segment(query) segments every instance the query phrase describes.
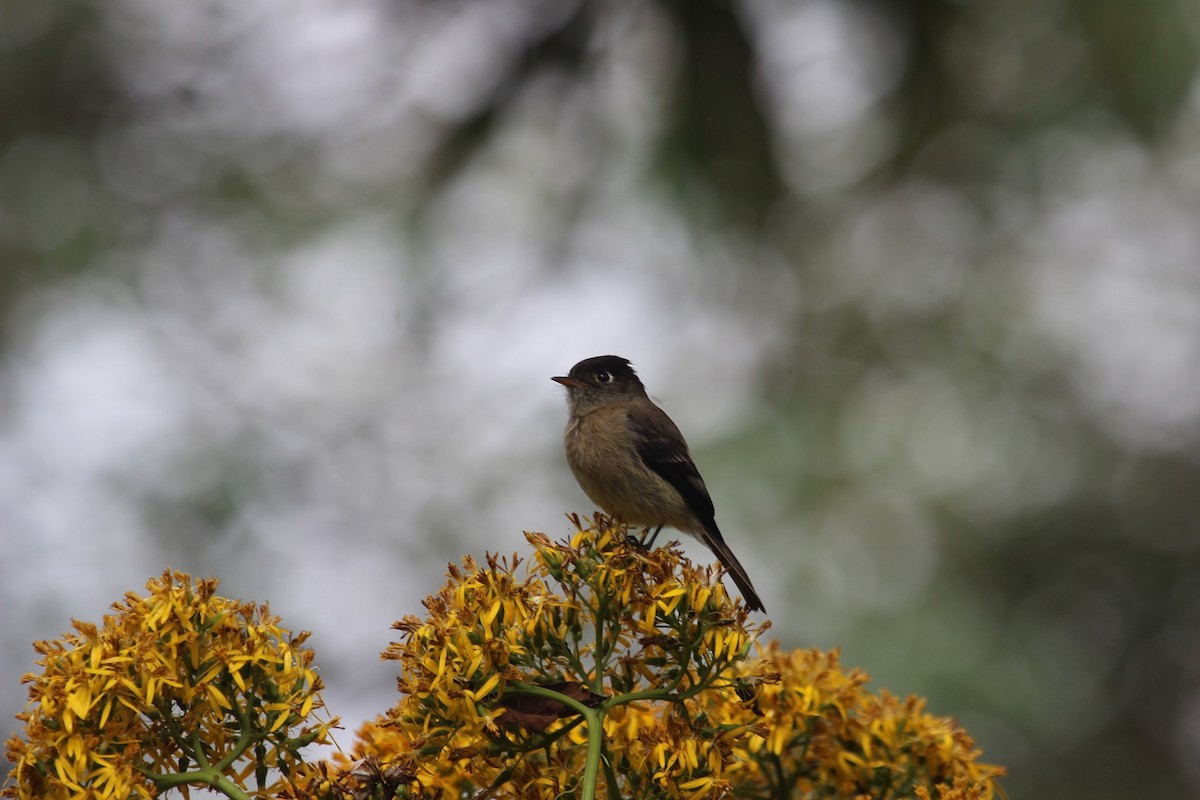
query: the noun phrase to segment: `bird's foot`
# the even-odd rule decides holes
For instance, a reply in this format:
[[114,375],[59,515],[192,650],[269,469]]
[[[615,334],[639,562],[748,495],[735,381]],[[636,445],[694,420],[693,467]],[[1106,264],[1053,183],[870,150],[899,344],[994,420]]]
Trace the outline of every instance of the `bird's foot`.
[[658,525],[651,534],[649,527],[643,529],[641,538],[639,541],[640,546],[646,550],[652,549],[656,540],[664,525]]

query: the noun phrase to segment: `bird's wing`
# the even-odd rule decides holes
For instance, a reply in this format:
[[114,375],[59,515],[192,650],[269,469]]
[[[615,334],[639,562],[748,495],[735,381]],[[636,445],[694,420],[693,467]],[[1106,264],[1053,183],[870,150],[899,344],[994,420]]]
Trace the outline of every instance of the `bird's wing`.
[[628,422],[633,433],[637,451],[646,466],[665,480],[680,493],[688,507],[702,523],[714,518],[714,506],[703,480],[689,454],[686,443],[678,429],[665,412],[653,405],[645,406],[640,405],[629,411]]
[[660,476],[679,492],[691,512],[704,530],[693,532],[712,549],[738,587],[751,610],[764,610],[763,603],[755,591],[746,571],[725,542],[714,519],[714,506],[703,480],[689,454],[685,441],[675,425],[663,411],[655,406],[638,405],[628,413],[628,422],[639,455],[648,468]]

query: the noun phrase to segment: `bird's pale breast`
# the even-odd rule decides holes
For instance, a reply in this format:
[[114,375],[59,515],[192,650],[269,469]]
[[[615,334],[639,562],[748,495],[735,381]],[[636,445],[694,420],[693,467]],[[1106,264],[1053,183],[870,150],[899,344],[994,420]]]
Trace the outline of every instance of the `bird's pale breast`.
[[653,526],[664,524],[686,533],[694,533],[700,528],[678,492],[660,476],[645,466],[637,452],[636,443],[623,409],[601,409],[571,419],[563,436],[568,463],[580,486],[592,501],[606,512],[632,525]]

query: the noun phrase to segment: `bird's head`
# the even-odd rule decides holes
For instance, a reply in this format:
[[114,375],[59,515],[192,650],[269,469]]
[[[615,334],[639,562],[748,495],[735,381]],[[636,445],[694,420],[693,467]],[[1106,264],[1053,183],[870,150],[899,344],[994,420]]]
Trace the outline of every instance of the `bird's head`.
[[567,376],[558,376],[551,379],[566,387],[569,405],[575,413],[584,413],[606,403],[624,397],[645,396],[645,388],[627,359],[612,355],[606,355],[589,358],[579,362],[572,367]]

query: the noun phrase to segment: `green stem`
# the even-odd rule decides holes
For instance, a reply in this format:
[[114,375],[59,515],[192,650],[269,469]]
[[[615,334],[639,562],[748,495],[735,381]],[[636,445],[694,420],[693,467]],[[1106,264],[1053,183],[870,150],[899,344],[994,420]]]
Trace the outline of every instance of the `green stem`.
[[621,705],[641,701],[666,700],[674,699],[674,691],[669,688],[636,691],[614,696],[603,702],[601,708],[606,710]]
[[596,786],[599,769],[602,746],[602,713],[594,713],[590,708],[583,715],[587,721],[588,735],[588,746],[581,792],[581,800],[594,800],[596,793]]
[[603,740],[602,720],[608,703],[603,704],[599,709],[593,710],[577,700],[555,691],[534,685],[524,684],[511,684],[508,689],[515,694],[545,697],[562,703],[581,715],[585,721],[588,733],[588,744],[580,800],[595,800],[597,780],[600,766]]
[[[222,772],[243,755],[254,743],[258,737],[258,730],[252,723],[251,712],[244,708],[239,708],[237,714],[241,726],[241,730],[238,741],[227,755],[215,764],[213,768]],[[195,744],[199,746],[198,734],[194,733]],[[201,762],[201,766],[208,766],[206,762]],[[250,702],[249,696],[246,702]]]
[[234,800],[251,800],[249,795],[220,772],[211,767],[186,772],[161,775],[148,774],[147,777],[161,790],[192,784],[202,784],[222,793]]
[[593,610],[595,623],[594,628],[595,641],[594,662],[594,671],[591,690],[598,694],[602,692],[604,675],[606,671],[609,652],[604,637],[604,622],[606,614],[606,603],[603,597],[603,593],[597,590],[595,593],[597,598],[596,605]]
[[243,707],[238,709],[237,714],[241,729],[238,740],[228,754],[215,764],[210,764],[198,729],[185,736],[176,725],[176,738],[182,750],[189,753],[199,767],[194,770],[164,774],[156,774],[142,768],[142,773],[160,789],[167,789],[185,785],[205,785],[235,800],[250,800],[250,796],[223,773],[252,746],[258,737],[257,730],[252,724],[251,711]]
[[222,793],[234,800],[250,800],[250,796],[223,774],[226,765],[222,766],[224,759],[215,766],[209,764],[200,741],[198,731],[191,734],[191,743],[195,758],[200,768],[189,771],[160,775],[142,771],[160,790],[186,785],[202,784]]

